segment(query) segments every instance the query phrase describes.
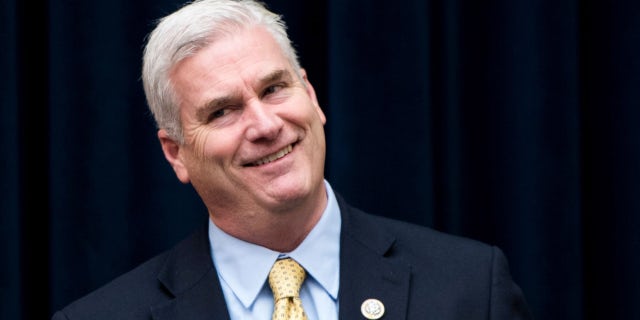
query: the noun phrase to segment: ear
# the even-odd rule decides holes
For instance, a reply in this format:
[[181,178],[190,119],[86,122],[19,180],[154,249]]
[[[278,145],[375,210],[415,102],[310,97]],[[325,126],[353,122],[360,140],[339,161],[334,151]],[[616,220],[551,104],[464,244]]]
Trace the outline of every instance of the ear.
[[319,105],[315,91],[313,87],[309,81],[306,72],[305,68],[301,68],[300,71],[307,93],[312,101],[313,105],[314,105],[319,116],[322,122],[322,124],[326,124],[326,117],[321,108]]
[[186,184],[190,182],[189,174],[187,169],[184,163],[183,158],[181,152],[181,144],[172,139],[164,129],[159,129],[157,135],[159,140],[165,157],[172,167],[177,177],[181,182]]

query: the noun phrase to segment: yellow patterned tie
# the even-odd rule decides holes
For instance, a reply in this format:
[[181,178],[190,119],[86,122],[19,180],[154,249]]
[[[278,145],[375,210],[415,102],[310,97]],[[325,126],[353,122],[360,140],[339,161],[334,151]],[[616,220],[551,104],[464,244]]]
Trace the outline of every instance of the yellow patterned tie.
[[272,320],[307,320],[307,317],[302,307],[302,303],[299,296],[300,288],[306,276],[305,271],[297,262],[290,258],[277,260],[274,264],[269,275],[269,284],[273,292],[275,305]]

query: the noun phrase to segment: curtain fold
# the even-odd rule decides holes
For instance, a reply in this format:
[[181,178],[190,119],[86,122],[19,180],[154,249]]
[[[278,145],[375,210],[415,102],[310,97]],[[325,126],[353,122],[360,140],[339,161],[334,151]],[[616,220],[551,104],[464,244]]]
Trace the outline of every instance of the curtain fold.
[[16,7],[14,3],[3,3],[0,12],[0,38],[7,46],[9,50],[0,50],[0,69],[4,74],[4,80],[0,80],[0,145],[5,155],[0,158],[0,262],[0,302],[0,318],[5,319],[17,318],[20,314],[20,282],[18,278],[20,274],[20,264],[19,259],[20,253],[19,210],[18,187],[19,178],[17,173],[19,148],[17,132],[18,128],[17,117],[17,84],[16,51],[17,43],[16,34],[17,22],[15,18]]
[[582,7],[580,60],[582,147],[582,217],[584,264],[585,312],[595,318],[640,318],[640,310],[637,306],[640,296],[640,278],[635,270],[640,270],[640,248],[640,182],[640,90],[640,18],[639,3],[630,1],[620,1],[613,3],[586,0]]

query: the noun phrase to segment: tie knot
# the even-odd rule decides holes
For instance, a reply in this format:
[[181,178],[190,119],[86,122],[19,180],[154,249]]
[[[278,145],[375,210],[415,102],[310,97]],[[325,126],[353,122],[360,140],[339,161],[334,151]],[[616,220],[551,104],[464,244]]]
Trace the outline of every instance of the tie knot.
[[294,260],[290,258],[284,258],[276,261],[271,269],[269,276],[269,284],[273,292],[276,301],[282,298],[289,297],[298,297],[299,295],[300,288],[306,276],[305,270]]

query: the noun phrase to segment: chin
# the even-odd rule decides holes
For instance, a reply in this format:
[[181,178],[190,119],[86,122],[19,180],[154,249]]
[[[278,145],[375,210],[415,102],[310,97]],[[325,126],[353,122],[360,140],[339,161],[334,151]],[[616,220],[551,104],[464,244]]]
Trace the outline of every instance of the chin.
[[266,192],[267,198],[271,199],[274,204],[293,203],[298,203],[298,201],[303,201],[311,197],[314,190],[311,186],[301,183],[295,184],[289,183],[283,184],[279,184],[270,184],[267,188]]

